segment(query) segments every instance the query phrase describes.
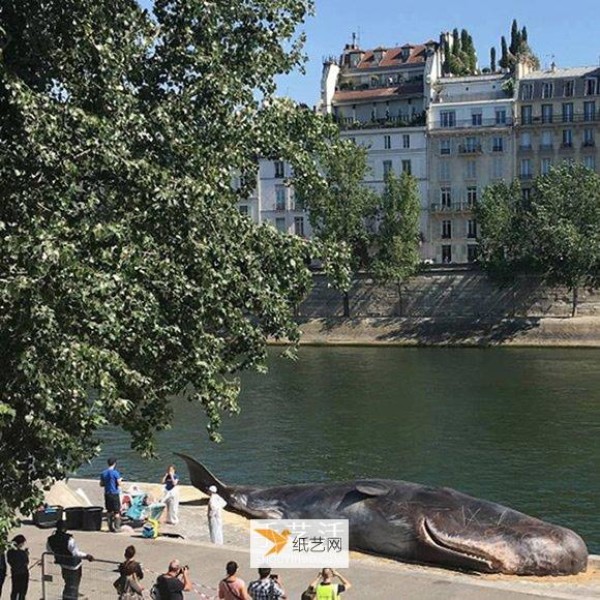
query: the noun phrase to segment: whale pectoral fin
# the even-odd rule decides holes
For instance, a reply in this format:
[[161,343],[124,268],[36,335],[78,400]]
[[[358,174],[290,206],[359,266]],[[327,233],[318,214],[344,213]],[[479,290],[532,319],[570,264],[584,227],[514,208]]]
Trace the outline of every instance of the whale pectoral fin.
[[358,483],[355,487],[356,490],[362,494],[368,497],[373,497],[386,495],[389,491],[389,487],[385,485],[374,482],[367,483]]

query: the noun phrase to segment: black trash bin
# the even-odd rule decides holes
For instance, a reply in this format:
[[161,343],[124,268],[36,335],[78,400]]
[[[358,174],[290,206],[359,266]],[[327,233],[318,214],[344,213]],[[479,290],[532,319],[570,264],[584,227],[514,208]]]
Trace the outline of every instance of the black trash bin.
[[40,528],[53,528],[57,526],[58,521],[62,519],[63,511],[63,507],[58,505],[54,505],[52,506],[45,506],[33,513],[33,521],[36,526]]
[[83,526],[84,507],[69,507],[64,510],[65,516],[66,528],[69,530],[81,530]]
[[103,507],[93,506],[91,507],[85,507],[83,514],[83,525],[82,529],[85,531],[101,531],[102,523]]

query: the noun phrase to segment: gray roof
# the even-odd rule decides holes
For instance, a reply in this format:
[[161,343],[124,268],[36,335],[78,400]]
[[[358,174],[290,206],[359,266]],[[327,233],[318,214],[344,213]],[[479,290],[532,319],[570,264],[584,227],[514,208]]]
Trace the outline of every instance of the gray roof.
[[547,70],[543,70],[533,71],[524,76],[521,81],[564,78],[578,78],[593,74],[600,75],[600,66],[589,66],[585,67],[557,68],[553,71],[549,69]]

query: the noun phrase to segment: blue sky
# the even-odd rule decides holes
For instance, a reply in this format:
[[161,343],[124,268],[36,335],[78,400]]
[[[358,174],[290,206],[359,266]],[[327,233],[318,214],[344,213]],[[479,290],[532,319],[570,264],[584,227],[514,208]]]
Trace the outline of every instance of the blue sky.
[[[311,105],[317,102],[319,94],[322,58],[329,55],[339,55],[345,44],[351,41],[352,32],[360,32],[361,47],[392,46],[409,42],[416,43],[438,38],[440,31],[467,28],[473,37],[481,66],[488,66],[490,46],[496,45],[499,57],[500,35],[509,38],[512,19],[516,17],[520,26],[526,25],[531,46],[540,59],[542,66],[549,65],[553,57],[559,67],[597,65],[600,61],[600,3],[596,0],[576,0],[572,5],[556,0],[503,0],[499,2],[488,2],[484,0],[421,0],[417,2],[404,2],[398,0],[316,0],[316,15],[303,26],[308,38],[305,49],[309,59],[305,76],[296,73],[279,79],[279,93]],[[140,0],[147,7],[151,0]]]

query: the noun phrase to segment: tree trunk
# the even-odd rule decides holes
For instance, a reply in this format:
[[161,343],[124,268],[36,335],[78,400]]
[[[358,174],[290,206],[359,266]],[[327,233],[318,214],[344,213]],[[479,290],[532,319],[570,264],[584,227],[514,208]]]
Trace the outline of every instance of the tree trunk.
[[571,317],[575,317],[577,313],[578,301],[578,291],[579,287],[580,286],[576,285],[573,287],[572,304],[572,308]]
[[403,316],[403,304],[402,287],[402,283],[399,281],[397,281],[398,303],[398,316],[401,317]]
[[349,318],[350,316],[349,293],[350,292],[346,291],[345,290],[343,297],[343,315],[345,318]]

